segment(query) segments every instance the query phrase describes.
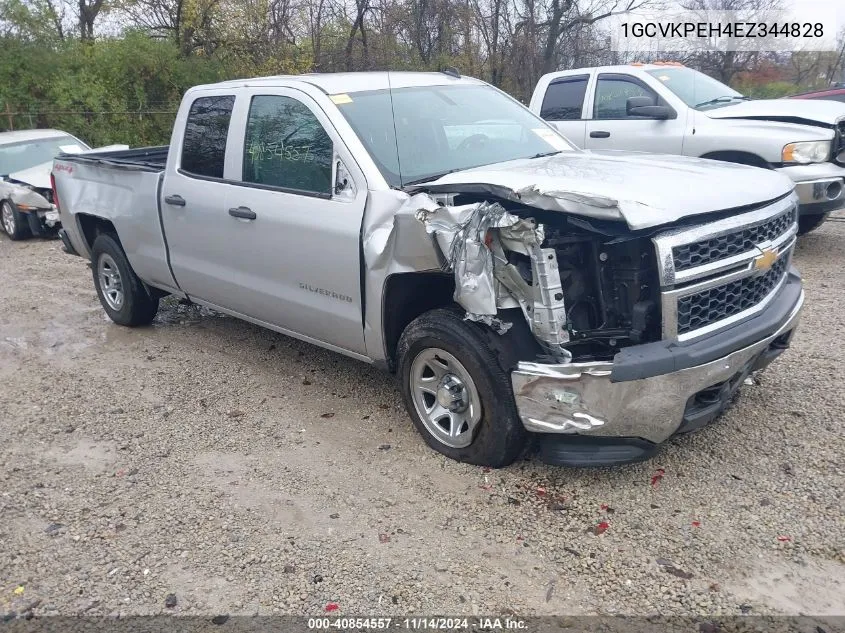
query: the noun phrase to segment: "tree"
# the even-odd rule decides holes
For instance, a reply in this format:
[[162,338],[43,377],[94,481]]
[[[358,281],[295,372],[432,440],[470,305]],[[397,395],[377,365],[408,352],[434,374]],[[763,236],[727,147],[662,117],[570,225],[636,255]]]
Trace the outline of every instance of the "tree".
[[[686,58],[685,62],[696,67],[727,84],[731,82],[736,74],[754,68],[762,57],[759,50],[715,50],[693,51]],[[704,14],[711,12],[732,11],[738,14],[738,22],[767,21],[765,17],[782,8],[781,0],[685,0],[680,4],[684,9]]]
[[86,40],[94,40],[94,27],[96,19],[103,9],[104,5],[104,0],[78,0],[78,26],[81,39]]

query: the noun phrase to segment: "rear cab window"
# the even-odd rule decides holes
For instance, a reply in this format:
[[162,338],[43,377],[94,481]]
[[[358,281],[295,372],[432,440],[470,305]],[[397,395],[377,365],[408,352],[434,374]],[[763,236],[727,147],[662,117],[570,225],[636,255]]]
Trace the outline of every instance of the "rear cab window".
[[235,101],[234,94],[217,96],[199,97],[192,102],[187,118],[181,153],[180,169],[188,174],[202,177],[223,179],[227,139],[232,112]]
[[554,80],[549,84],[542,103],[540,115],[543,119],[552,121],[577,120],[582,119],[582,112],[589,76],[584,75],[562,77]]

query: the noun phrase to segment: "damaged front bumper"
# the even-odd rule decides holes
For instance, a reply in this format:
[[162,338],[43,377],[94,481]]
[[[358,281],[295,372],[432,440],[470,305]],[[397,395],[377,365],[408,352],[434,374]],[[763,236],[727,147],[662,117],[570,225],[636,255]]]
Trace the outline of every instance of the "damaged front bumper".
[[782,289],[767,310],[757,316],[705,340],[690,345],[657,343],[630,347],[617,354],[612,362],[551,364],[520,362],[511,375],[518,413],[527,431],[541,433],[540,452],[545,461],[570,465],[600,465],[645,459],[652,455],[659,444],[676,434],[694,430],[715,419],[730,403],[736,391],[750,373],[763,368],[787,348],[798,323],[804,299],[800,276],[792,269]]

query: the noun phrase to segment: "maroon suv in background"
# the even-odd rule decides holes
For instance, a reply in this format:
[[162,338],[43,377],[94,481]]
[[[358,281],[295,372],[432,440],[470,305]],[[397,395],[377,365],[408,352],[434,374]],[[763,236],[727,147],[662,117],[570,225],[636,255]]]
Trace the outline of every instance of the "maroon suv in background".
[[845,103],[845,84],[839,84],[827,89],[789,96],[789,98],[802,99],[819,99],[839,101]]

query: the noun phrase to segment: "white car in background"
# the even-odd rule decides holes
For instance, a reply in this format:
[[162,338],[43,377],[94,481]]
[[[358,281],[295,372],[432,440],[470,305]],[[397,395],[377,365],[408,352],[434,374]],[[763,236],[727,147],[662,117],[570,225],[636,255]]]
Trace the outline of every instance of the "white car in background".
[[[50,129],[0,132],[0,227],[13,241],[33,236],[54,236],[60,226],[59,214],[54,203],[50,175],[53,158],[59,154],[75,154],[93,151],[87,144],[66,132]],[[126,149],[127,145],[114,145],[100,148],[96,151]]]
[[53,158],[59,153],[79,153],[90,149],[88,145],[66,132],[50,129],[0,132],[0,225],[11,239],[18,240],[34,235],[39,236],[48,235],[58,230],[59,215],[53,201],[50,173]]
[[676,63],[662,63],[596,67],[553,72],[541,77],[533,93],[530,108],[581,148],[592,150],[628,150],[706,158],[770,169],[785,175],[792,181],[799,200],[799,233],[806,233],[820,226],[829,213],[845,206],[845,104],[832,101],[805,101],[794,99],[752,100],[711,77]]

